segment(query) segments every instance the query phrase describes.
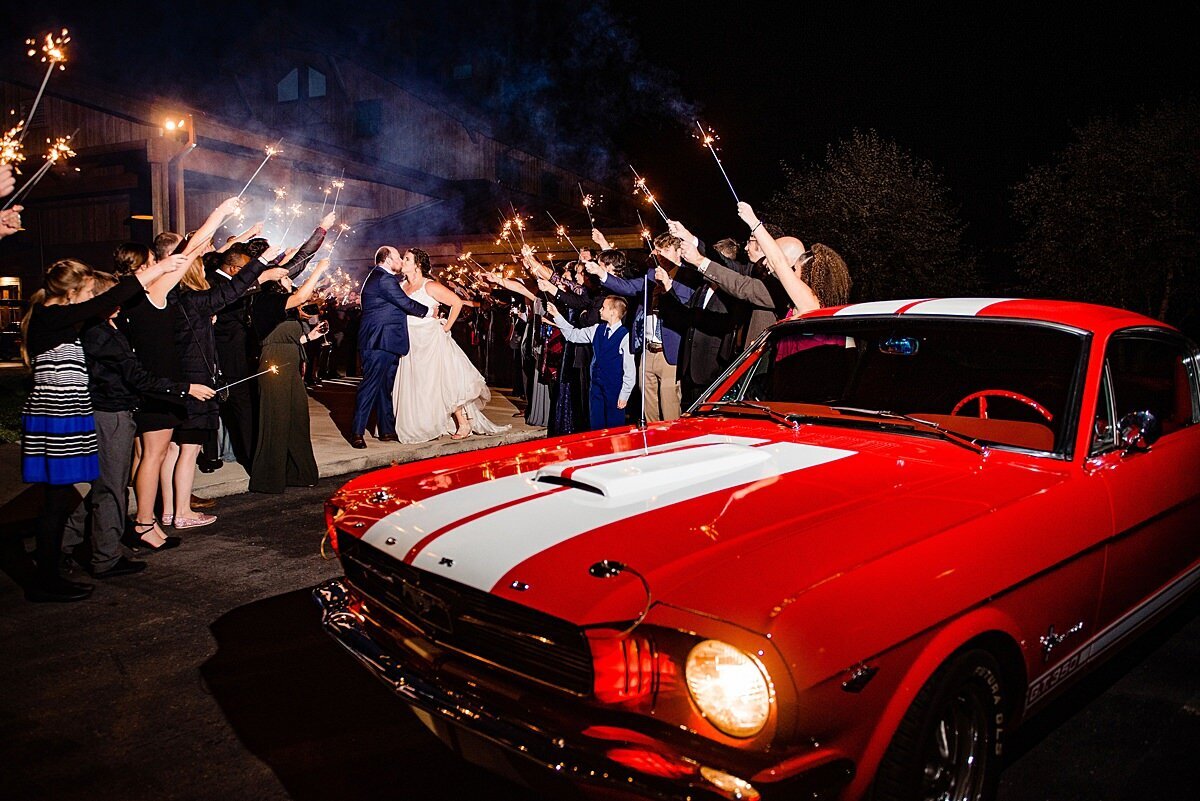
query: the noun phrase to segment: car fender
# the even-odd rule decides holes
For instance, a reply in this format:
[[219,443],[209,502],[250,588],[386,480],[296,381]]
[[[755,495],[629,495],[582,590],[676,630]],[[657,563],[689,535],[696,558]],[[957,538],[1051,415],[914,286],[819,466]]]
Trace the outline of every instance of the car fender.
[[[1020,629],[1014,620],[998,608],[988,605],[970,611],[942,625],[932,636],[913,660],[882,713],[857,766],[856,777],[845,797],[854,798],[865,792],[901,720],[919,691],[940,666],[965,645],[986,635],[995,634],[1007,638],[1015,647],[1019,647]],[[1015,677],[1021,685],[1013,688],[1013,698],[1022,698],[1025,675]],[[1002,654],[996,654],[1002,664],[1009,664]],[[1008,721],[1003,721],[1000,728],[1008,728]]]

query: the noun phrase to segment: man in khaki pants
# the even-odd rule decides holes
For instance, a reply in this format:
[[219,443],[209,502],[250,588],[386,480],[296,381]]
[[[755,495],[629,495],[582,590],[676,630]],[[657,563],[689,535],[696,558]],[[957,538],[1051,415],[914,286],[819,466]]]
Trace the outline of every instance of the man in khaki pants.
[[[631,298],[638,305],[632,329],[634,351],[641,347],[645,366],[645,414],[647,421],[672,420],[681,415],[681,398],[677,370],[678,359],[687,310],[675,297],[662,291],[655,282],[653,267],[642,278],[628,279],[615,274],[624,267],[625,259],[621,251],[607,250],[598,255],[597,263],[587,265],[588,271],[596,275],[608,291]],[[681,239],[665,232],[654,239],[654,252],[659,264],[673,275],[682,262]],[[652,300],[648,318],[641,300],[647,292]],[[643,318],[645,318],[646,341],[642,347]]]

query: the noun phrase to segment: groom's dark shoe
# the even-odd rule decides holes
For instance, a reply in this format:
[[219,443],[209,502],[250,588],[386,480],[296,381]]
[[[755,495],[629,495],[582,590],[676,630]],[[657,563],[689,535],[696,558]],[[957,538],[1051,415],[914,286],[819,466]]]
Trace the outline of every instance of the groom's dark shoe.
[[359,436],[352,439],[350,444],[353,448],[358,449],[364,449],[367,447],[365,442],[362,436]]
[[384,434],[377,437],[378,441],[385,442],[398,442],[398,438],[396,434]]

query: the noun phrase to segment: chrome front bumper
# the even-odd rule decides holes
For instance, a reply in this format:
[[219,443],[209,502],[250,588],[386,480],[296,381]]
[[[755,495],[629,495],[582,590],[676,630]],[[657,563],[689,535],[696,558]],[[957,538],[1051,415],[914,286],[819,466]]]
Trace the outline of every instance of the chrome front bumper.
[[[492,711],[487,699],[471,691],[467,684],[451,689],[433,677],[425,676],[384,649],[369,633],[361,618],[350,609],[351,592],[343,579],[334,579],[314,588],[313,597],[322,611],[322,625],[330,635],[416,711],[423,722],[450,745],[466,733],[499,749],[510,764],[535,764],[548,772],[547,778],[557,777],[575,786],[603,788],[610,799],[614,791],[632,797],[687,800],[755,798],[757,793],[741,794],[719,788],[699,774],[677,780],[641,773],[610,759],[603,751],[616,743],[594,740],[576,744],[523,720]],[[781,786],[755,788],[765,799],[781,795],[816,799],[833,798],[853,773],[846,765],[834,764]],[[502,770],[493,759],[480,760],[477,749],[457,749],[465,758],[522,782],[521,770]],[[456,729],[460,736],[447,738],[442,733],[448,724]]]

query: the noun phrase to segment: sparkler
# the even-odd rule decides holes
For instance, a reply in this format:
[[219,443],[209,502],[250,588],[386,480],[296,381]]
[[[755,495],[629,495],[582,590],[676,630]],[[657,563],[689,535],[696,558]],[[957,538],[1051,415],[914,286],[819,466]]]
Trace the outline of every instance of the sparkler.
[[344,168],[342,171],[341,177],[337,180],[332,181],[332,185],[336,190],[332,209],[332,213],[336,216],[336,211],[342,188],[345,186],[344,175]]
[[512,221],[506,218],[503,213],[498,207],[497,211],[501,222],[501,229],[499,237],[494,244],[500,245],[502,243],[507,244],[513,256],[518,255],[511,240]]
[[577,182],[581,194],[582,204],[589,220],[590,226],[593,230],[596,226],[592,212],[592,208],[594,204],[594,199],[592,195],[585,193],[580,182]]
[[658,212],[665,222],[669,221],[665,212],[648,187],[645,179],[630,165],[629,166],[635,177],[634,188],[634,194],[644,194],[647,200]]
[[60,137],[53,141],[46,139],[50,146],[42,166],[18,189],[8,199],[0,210],[8,209],[19,199],[34,187],[48,172],[53,165],[61,160],[65,160],[76,155],[70,145],[70,141],[75,134],[65,137]]
[[21,135],[26,124],[22,121],[6,132],[0,138],[0,165],[11,164],[16,170],[18,164],[26,160],[21,143]]
[[288,223],[280,237],[281,241],[285,239],[297,217],[301,215],[303,211],[302,204],[296,203],[290,207],[289,212],[290,218]]
[[699,131],[699,135],[693,134],[704,146],[708,148],[717,164],[733,196],[736,203],[740,203],[738,196],[720,159],[717,154],[717,150],[714,142],[720,138],[710,126],[707,130],[697,121],[694,121]]
[[329,187],[323,187],[322,190],[324,194],[324,197],[319,216],[321,218],[323,218],[325,214],[325,209],[330,195],[332,191]]
[[652,237],[650,230],[645,225],[643,221],[639,210],[635,209],[638,219],[641,237],[645,240],[648,248],[653,250]]
[[565,227],[557,222],[557,221],[549,211],[546,212],[548,216],[556,227],[555,230],[556,235],[560,240],[565,238],[578,255],[580,254],[580,249],[576,247],[569,236]]
[[237,197],[240,199],[249,188],[257,176],[272,157],[282,152],[280,148],[283,140],[282,137],[274,146],[269,145],[265,149],[266,156],[263,161],[252,175]]
[[[67,59],[65,47],[71,40],[67,29],[63,28],[58,36],[51,34],[46,34],[44,43],[40,49],[41,55],[40,62],[49,64],[41,85],[25,120],[17,142],[21,143],[25,138],[49,80],[56,67],[60,70],[65,70],[64,64]],[[25,43],[31,47],[26,54],[31,57],[37,56],[39,51],[36,47],[37,43],[35,39],[27,39]]]
[[351,230],[351,226],[345,222],[338,225],[338,233],[331,244],[329,245],[328,258],[331,258],[335,247],[342,236]]
[[522,242],[523,250],[526,246],[526,242],[523,234],[524,228],[524,219],[516,210],[514,205],[510,202],[510,208],[513,213],[513,222],[517,229]]
[[[221,387],[215,388],[214,392],[221,392],[227,390],[233,386],[251,380],[268,373],[274,374],[278,374],[280,365],[271,365],[266,369],[247,377],[232,382]],[[285,363],[284,366],[291,363]]]

